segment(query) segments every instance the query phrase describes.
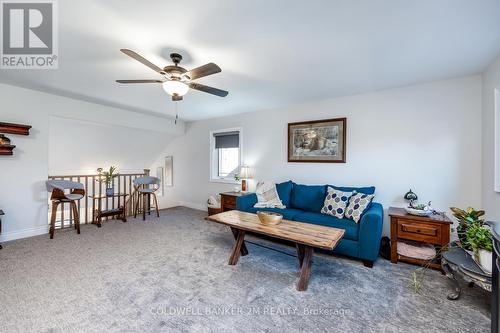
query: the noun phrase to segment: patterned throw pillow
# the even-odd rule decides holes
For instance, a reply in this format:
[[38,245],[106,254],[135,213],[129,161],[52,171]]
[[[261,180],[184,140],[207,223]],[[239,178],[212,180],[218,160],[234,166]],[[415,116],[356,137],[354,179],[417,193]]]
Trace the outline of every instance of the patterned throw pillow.
[[374,197],[374,195],[369,195],[361,193],[356,193],[350,197],[349,203],[346,209],[345,217],[352,220],[357,223],[359,222],[363,213],[367,209]]
[[337,190],[331,187],[327,187],[327,196],[325,197],[323,209],[322,207],[321,212],[323,214],[331,215],[340,219],[344,218],[344,214],[347,206],[349,202],[349,198],[355,193],[353,192],[345,192]]

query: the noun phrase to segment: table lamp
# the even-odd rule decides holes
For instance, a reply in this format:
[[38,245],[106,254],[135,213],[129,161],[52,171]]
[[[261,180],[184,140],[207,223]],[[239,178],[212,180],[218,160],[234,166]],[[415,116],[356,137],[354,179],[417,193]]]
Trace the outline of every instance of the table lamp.
[[246,192],[247,190],[247,179],[251,179],[252,178],[250,172],[250,167],[246,165],[242,165],[240,169],[240,179],[242,180],[241,189],[242,192]]

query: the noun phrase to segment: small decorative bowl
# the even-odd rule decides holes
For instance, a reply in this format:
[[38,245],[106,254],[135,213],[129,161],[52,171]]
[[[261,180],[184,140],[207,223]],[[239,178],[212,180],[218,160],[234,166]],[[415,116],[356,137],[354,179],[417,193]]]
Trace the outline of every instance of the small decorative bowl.
[[425,217],[429,216],[433,214],[433,212],[431,209],[427,210],[416,209],[409,207],[405,207],[406,212],[409,214],[417,216],[425,216]]
[[267,225],[276,225],[282,222],[283,216],[282,214],[271,212],[257,211],[257,216],[258,216],[261,223]]

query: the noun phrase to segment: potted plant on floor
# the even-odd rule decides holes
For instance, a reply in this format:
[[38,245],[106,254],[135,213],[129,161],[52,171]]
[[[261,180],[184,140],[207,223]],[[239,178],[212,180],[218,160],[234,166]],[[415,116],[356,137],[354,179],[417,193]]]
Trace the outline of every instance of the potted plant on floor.
[[473,251],[473,258],[483,270],[487,273],[491,274],[492,270],[492,254],[493,246],[491,232],[489,227],[483,225],[478,222],[474,222],[468,226],[466,233],[466,243]]
[[103,182],[106,184],[106,196],[113,196],[114,192],[113,183],[114,178],[118,176],[117,169],[115,166],[110,166],[109,170],[105,171],[103,171],[102,167],[97,169],[99,177],[98,176],[98,181]]

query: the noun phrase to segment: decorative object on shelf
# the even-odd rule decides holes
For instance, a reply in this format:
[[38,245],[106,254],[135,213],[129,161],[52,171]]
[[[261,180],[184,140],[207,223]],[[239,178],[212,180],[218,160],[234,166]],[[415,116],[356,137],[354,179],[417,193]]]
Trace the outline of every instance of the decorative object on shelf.
[[336,119],[330,119],[291,123],[288,124],[288,162],[314,162],[337,163],[346,163],[346,118],[338,118]]
[[0,133],[13,134],[21,135],[25,135],[25,136],[29,135],[29,130],[30,130],[32,126],[28,125],[17,124],[0,122]]
[[103,171],[103,168],[98,168],[97,170],[98,174],[97,181],[106,183],[106,195],[109,196],[113,196],[114,192],[113,181],[114,183],[114,178],[118,176],[118,173],[116,172],[117,168],[115,166],[111,166],[108,171]]
[[[0,133],[5,133],[11,134],[24,135],[29,135],[29,129],[32,127],[28,125],[24,125],[8,123],[0,122]],[[13,150],[16,146],[11,144],[11,140],[3,135],[0,134],[0,155],[13,155]]]
[[0,155],[13,155],[13,149],[17,146],[9,144],[11,143],[10,139],[1,134],[0,135]]
[[239,177],[241,180],[241,190],[242,192],[246,192],[247,190],[247,179],[251,179],[252,178],[250,170],[250,167],[246,165],[242,165],[240,169],[240,172]]
[[410,189],[404,196],[404,199],[411,203],[418,200],[418,196]]
[[459,223],[457,227],[457,234],[462,246],[465,250],[473,250],[468,243],[466,237],[466,233],[468,228],[471,224],[478,223],[482,226],[484,224],[484,220],[480,218],[485,215],[485,210],[480,210],[476,211],[473,207],[469,207],[464,210],[456,207],[450,207],[451,212],[452,210],[452,215],[458,219]]
[[408,207],[405,207],[406,212],[409,214],[417,216],[428,216],[432,215],[435,211],[431,208],[431,204],[430,200],[427,204],[417,204],[411,201]]
[[174,186],[173,185],[173,156],[166,156],[165,159],[165,178],[164,180],[165,186],[170,187]]
[[283,215],[278,213],[261,211],[257,211],[257,215],[261,223],[267,225],[276,225],[282,222],[283,216]]

